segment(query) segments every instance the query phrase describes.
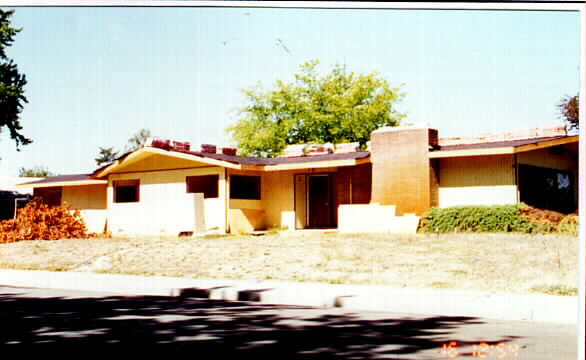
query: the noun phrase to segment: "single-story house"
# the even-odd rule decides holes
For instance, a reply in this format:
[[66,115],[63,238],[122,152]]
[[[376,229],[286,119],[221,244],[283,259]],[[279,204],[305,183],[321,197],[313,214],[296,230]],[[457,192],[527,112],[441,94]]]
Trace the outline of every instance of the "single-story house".
[[56,176],[19,185],[34,188],[34,196],[40,196],[49,204],[67,204],[80,210],[90,231],[99,232],[107,230],[115,234],[178,234],[182,232],[244,232],[273,227],[284,229],[338,228],[348,231],[392,231],[395,226],[402,226],[395,219],[420,216],[432,206],[511,204],[522,202],[539,207],[570,213],[576,211],[578,203],[578,136],[568,136],[563,127],[474,138],[439,138],[436,129],[410,126],[378,129],[372,133],[368,151],[361,151],[351,146],[338,147],[342,151],[325,151],[315,154],[263,158],[238,156],[228,152],[219,152],[212,146],[202,147],[202,151],[193,151],[184,146],[175,146],[159,141],[126,154],[89,174]]

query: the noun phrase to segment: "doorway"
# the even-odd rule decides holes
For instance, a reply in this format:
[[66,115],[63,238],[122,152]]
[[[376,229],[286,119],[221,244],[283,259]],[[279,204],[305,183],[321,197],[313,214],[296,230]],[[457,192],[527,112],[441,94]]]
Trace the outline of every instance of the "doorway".
[[309,175],[307,178],[307,190],[308,196],[307,200],[308,216],[308,224],[310,228],[330,228],[335,226],[333,219],[333,215],[332,176],[327,174],[320,174],[318,175]]

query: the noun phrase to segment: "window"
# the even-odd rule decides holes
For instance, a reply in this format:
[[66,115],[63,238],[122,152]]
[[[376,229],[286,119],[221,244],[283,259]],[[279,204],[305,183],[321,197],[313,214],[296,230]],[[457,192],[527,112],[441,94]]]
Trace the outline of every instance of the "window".
[[42,202],[49,206],[60,206],[62,198],[62,187],[47,187],[43,188],[34,188],[34,197],[40,197],[42,200]]
[[235,199],[261,200],[261,180],[260,176],[231,176],[230,181],[230,198]]
[[126,180],[114,181],[114,203],[122,203],[139,202],[139,192],[140,182],[137,178],[136,180]]
[[203,193],[205,198],[218,198],[219,179],[219,175],[205,175],[201,176],[190,176],[186,177],[186,188],[187,193]]
[[520,201],[528,205],[543,209],[553,210],[564,213],[571,213],[576,211],[573,180],[570,172],[561,170],[532,166],[531,165],[519,164],[518,168]]

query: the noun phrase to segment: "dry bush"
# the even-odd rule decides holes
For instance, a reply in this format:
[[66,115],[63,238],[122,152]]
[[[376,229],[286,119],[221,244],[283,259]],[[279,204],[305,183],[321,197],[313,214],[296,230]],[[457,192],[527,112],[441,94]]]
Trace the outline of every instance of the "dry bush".
[[78,210],[73,211],[66,206],[49,206],[45,204],[39,199],[35,199],[18,211],[16,219],[0,221],[0,243],[6,243],[27,240],[55,240],[67,238],[88,238],[95,234],[88,234],[87,229]]

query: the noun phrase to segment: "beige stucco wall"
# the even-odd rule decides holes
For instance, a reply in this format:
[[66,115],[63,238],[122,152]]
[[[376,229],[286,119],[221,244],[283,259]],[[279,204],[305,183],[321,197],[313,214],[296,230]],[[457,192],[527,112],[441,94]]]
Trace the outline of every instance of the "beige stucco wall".
[[517,204],[517,188],[515,182],[514,160],[513,155],[497,155],[495,156],[483,156],[448,158],[440,160],[439,169],[439,207],[445,207],[467,205],[484,205]]
[[79,210],[89,232],[102,233],[105,229],[107,214],[107,189],[106,185],[83,185],[81,186],[70,186],[62,188],[62,203],[71,206],[71,208]]
[[[204,210],[205,222],[207,229],[216,229],[222,232],[226,231],[227,212],[225,170],[219,167],[203,167],[183,170],[152,171],[112,174],[108,176],[108,225],[112,233],[169,234],[175,235],[180,231],[190,231],[190,229],[183,229],[193,222],[194,194],[186,193],[186,176],[219,175],[219,197],[215,199],[204,199]],[[140,201],[135,203],[113,203],[113,181],[136,179],[140,180]]]
[[265,173],[262,178],[262,186],[261,191],[262,201],[262,205],[265,210],[267,227],[286,228],[290,230],[295,229],[294,193],[293,180],[294,171],[280,171],[276,172]]

